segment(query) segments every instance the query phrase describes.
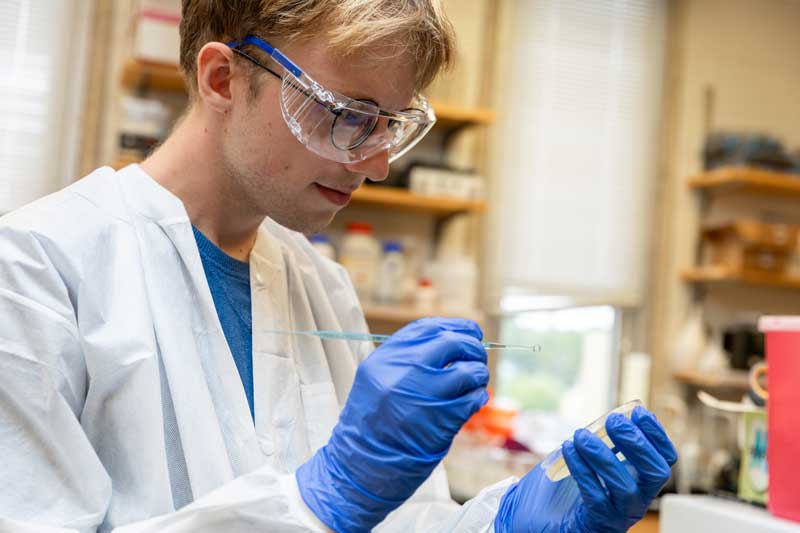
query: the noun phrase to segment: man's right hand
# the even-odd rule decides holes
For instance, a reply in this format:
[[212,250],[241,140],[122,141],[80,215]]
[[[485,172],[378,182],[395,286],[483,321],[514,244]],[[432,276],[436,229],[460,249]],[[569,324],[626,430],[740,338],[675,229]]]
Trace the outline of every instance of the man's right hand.
[[475,322],[459,319],[428,318],[409,324],[377,349],[359,366],[352,389],[329,442],[296,472],[300,492],[305,502],[321,521],[336,531],[357,531],[370,530],[413,494],[448,452],[453,439],[463,425],[488,399],[486,388],[489,378],[486,352],[481,343],[482,332]]

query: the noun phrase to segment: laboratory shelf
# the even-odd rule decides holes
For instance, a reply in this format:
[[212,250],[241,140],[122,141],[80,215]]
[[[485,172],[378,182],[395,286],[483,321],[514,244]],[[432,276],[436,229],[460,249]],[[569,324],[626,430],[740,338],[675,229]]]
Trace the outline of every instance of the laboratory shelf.
[[749,194],[765,194],[787,196],[800,198],[800,174],[785,173],[755,168],[731,166],[733,167],[721,167],[695,176],[689,179],[689,186],[694,189],[716,192],[739,192]]
[[150,89],[171,92],[175,92],[182,93],[186,91],[186,87],[184,78],[177,65],[150,62],[134,59],[130,59],[123,64],[122,75],[122,85],[134,89]]
[[374,185],[364,185],[353,193],[351,204],[358,205],[369,205],[390,208],[399,210],[438,215],[448,215],[467,212],[474,213],[480,213],[486,211],[486,201],[468,200],[439,196],[426,196],[412,193],[404,189]]
[[[160,64],[133,59],[129,59],[123,66],[122,75],[122,85],[134,89],[149,89],[182,93],[186,91],[185,80],[177,65]],[[477,108],[453,105],[440,102],[431,102],[438,119],[435,128],[448,134],[465,127],[491,124],[494,120],[495,116],[492,110],[484,108]]]
[[714,389],[733,389],[743,391],[747,391],[749,387],[749,375],[747,371],[741,370],[728,370],[724,372],[713,374],[706,374],[696,371],[687,371],[677,372],[673,374],[673,378],[677,381],[686,384],[701,388]]
[[128,165],[131,164],[140,162],[140,159],[136,158],[130,158],[121,156],[116,159],[110,163],[110,166],[116,170],[119,170]]
[[364,305],[363,310],[365,317],[368,321],[376,321],[401,324],[405,324],[424,317],[432,316],[453,317],[470,319],[476,322],[481,323],[485,321],[485,316],[480,310],[466,310],[463,312],[454,312],[450,310],[435,309],[426,311],[412,305]]
[[494,120],[495,116],[493,111],[483,108],[476,108],[452,105],[441,102],[433,101],[431,102],[437,117],[435,128],[442,130],[455,130],[467,126],[490,125]]
[[[446,216],[461,213],[481,213],[486,211],[486,201],[468,200],[438,196],[424,196],[408,192],[407,190],[389,187],[364,185],[353,193],[351,205],[364,205],[381,207],[410,212],[430,214],[438,216]],[[139,162],[133,159],[118,158],[109,165],[118,170],[129,164]]]
[[772,287],[779,288],[800,290],[800,278],[787,276],[782,274],[766,273],[742,273],[721,267],[713,266],[706,266],[686,270],[682,273],[682,277],[685,281],[698,284],[733,284]]

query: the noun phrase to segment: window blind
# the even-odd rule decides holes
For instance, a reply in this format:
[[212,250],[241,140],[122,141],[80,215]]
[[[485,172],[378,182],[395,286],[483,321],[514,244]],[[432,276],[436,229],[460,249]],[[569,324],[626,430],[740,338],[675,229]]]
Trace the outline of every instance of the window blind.
[[79,111],[85,66],[88,18],[92,2],[80,0],[3,0],[0,4],[0,55],[3,59],[3,74],[0,78],[0,215],[59,188],[73,178],[75,154],[80,136]]
[[529,295],[535,300],[547,296],[566,296],[573,303],[584,302],[635,305],[640,299],[645,272],[663,74],[666,8],[662,0],[515,0],[506,68],[496,86],[498,121],[495,131],[492,200],[489,228],[493,236],[488,245],[489,293],[496,305],[504,294]]

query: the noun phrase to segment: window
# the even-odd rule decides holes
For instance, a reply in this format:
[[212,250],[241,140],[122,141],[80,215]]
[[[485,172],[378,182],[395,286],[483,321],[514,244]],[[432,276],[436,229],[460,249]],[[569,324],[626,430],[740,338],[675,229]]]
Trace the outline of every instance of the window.
[[609,410],[615,400],[614,388],[617,365],[616,346],[618,334],[618,319],[616,310],[609,305],[520,312],[503,317],[500,323],[500,342],[538,346],[536,352],[504,351],[498,365],[498,380],[497,401],[512,405],[521,411],[521,420],[517,427],[518,435],[526,444],[534,446],[534,451],[544,453],[558,446],[563,439],[569,437],[574,428],[582,426]]
[[503,352],[498,363],[497,400],[511,402],[522,411],[517,430],[528,434],[524,441],[542,453],[556,446],[576,428],[605,413],[615,401],[621,311],[634,310],[640,302],[646,273],[648,242],[664,64],[666,5],[664,0],[515,0],[503,18],[506,37],[493,91],[499,117],[493,138],[491,195],[494,207],[489,213],[489,234],[503,236],[489,240],[486,263],[488,304],[500,314],[500,335],[502,342],[539,344],[540,353]]
[[73,179],[81,128],[79,122],[92,2],[83,0],[4,0],[0,5],[0,50],[4,63],[3,74],[0,78],[0,215],[59,188]]
[[491,195],[494,207],[489,214],[489,234],[504,236],[489,240],[487,271],[494,286],[488,287],[490,301],[496,305],[510,287],[538,295],[570,296],[578,300],[633,307],[639,303],[645,272],[653,186],[664,57],[666,2],[659,0],[516,0],[507,21],[508,47],[498,55],[508,64],[496,74],[495,103],[499,115],[493,141]]

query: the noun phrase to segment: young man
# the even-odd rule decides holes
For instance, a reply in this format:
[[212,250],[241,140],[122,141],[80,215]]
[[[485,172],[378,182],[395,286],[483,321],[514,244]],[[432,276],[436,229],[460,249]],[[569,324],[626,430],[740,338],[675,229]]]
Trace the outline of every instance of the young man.
[[[509,480],[490,487],[462,508],[451,501],[440,462],[462,424],[486,401],[487,360],[478,326],[465,320],[427,319],[409,325],[375,351],[363,344],[287,336],[276,330],[367,330],[356,296],[343,269],[317,255],[301,234],[323,229],[365,179],[384,180],[390,161],[417,142],[434,120],[419,92],[452,57],[452,30],[437,0],[184,0],[181,59],[191,94],[190,108],[162,147],[143,163],[116,172],[104,167],[69,187],[10,214],[0,221],[0,526],[15,531],[65,531],[362,531],[377,527],[384,531],[624,531],[639,518],[668,477],[675,450],[653,416],[642,409],[630,420],[613,418],[607,429],[629,464],[624,466],[596,437],[580,433],[562,448],[576,482],[549,483],[537,467],[518,483]],[[582,493],[573,506],[554,506],[570,489]]]

